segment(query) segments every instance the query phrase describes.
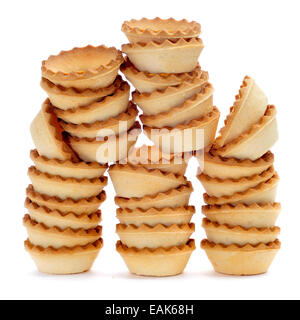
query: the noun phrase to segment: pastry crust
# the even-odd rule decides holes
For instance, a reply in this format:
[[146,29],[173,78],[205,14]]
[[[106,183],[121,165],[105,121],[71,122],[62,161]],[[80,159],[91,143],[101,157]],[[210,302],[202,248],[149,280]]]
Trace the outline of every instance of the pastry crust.
[[274,155],[269,151],[264,155],[260,158],[255,161],[247,160],[240,160],[233,158],[228,159],[215,155],[213,155],[209,152],[205,152],[204,157],[204,165],[199,159],[200,165],[199,171],[213,178],[226,179],[239,179],[243,177],[250,177],[254,175],[258,175],[267,170],[274,164]]
[[144,224],[153,227],[159,224],[161,224],[168,227],[175,224],[180,225],[189,224],[192,218],[195,213],[195,207],[191,206],[182,207],[172,208],[168,207],[160,209],[151,208],[147,210],[137,209],[132,210],[128,209],[117,209],[117,217],[122,225],[134,225],[138,227]]
[[204,47],[202,40],[198,38],[186,39],[181,39],[174,41],[166,40],[161,43],[159,43],[152,41],[146,44],[142,43],[130,44],[122,45],[122,50],[129,58],[138,70],[153,73],[182,73],[194,71],[198,63],[198,59]]
[[38,170],[44,173],[47,173],[51,175],[56,175],[60,176],[64,178],[74,178],[79,180],[84,179],[93,179],[98,178],[104,175],[108,167],[107,165],[101,165],[95,162],[90,163],[82,162],[84,161],[78,162],[73,162],[69,160],[63,161],[55,159],[49,159],[38,154],[37,150],[32,150],[30,153],[31,160],[33,161],[37,169]]
[[104,164],[112,162],[116,162],[121,160],[127,158],[129,150],[134,146],[141,132],[140,124],[136,122],[130,131],[122,134],[116,137],[101,139],[104,141],[99,141],[96,139],[69,137],[69,143],[73,149],[83,161],[92,162],[98,162]]
[[132,198],[142,198],[146,196],[154,195],[160,192],[166,192],[169,190],[177,188],[181,185],[187,184],[187,180],[184,176],[178,175],[171,173],[164,173],[157,169],[151,170],[147,170],[146,168],[139,166],[134,166],[129,164],[125,165],[116,164],[111,166],[109,170],[109,174],[113,183],[116,193],[117,197]]
[[243,204],[250,205],[256,203],[262,205],[269,203],[273,204],[275,201],[277,191],[277,187],[279,182],[279,177],[277,173],[269,180],[245,191],[244,192],[236,193],[230,196],[223,196],[218,198],[216,197],[211,197],[204,193],[204,199],[205,203],[212,205],[232,204],[234,205],[239,204]]
[[44,156],[51,159],[56,159],[64,161],[69,160],[77,161],[77,158],[69,146],[65,142],[62,135],[63,130],[60,126],[57,119],[49,100],[48,98],[43,104],[41,110],[35,118],[32,123],[30,128],[33,141],[40,155]]
[[183,38],[187,39],[194,38],[199,36],[201,32],[201,25],[194,21],[189,22],[185,19],[181,20],[176,20],[172,18],[166,19],[162,19],[158,18],[152,19],[143,18],[138,20],[133,19],[129,21],[125,21],[122,26],[122,30],[126,35],[128,39],[131,43],[156,41],[160,42],[167,39],[172,40]]
[[186,178],[183,176],[171,173],[164,173],[157,169],[152,170],[148,170],[145,168],[140,166],[138,167],[129,164],[125,165],[116,164],[110,167],[109,172],[111,178],[117,195],[118,197],[131,198],[142,198],[146,196],[150,196],[162,192],[166,192],[169,190],[177,188],[182,185],[185,185],[187,182]]
[[27,230],[29,240],[33,245],[38,246],[45,248],[52,247],[58,249],[62,247],[67,247],[71,248],[77,246],[84,246],[90,243],[94,243],[95,241],[99,240],[102,234],[102,228],[103,227],[99,226],[93,229],[85,230],[81,228],[81,229],[74,230],[70,228],[60,229],[57,227],[47,228],[43,223],[38,223],[31,219],[29,215],[24,216],[23,223]]
[[98,100],[114,93],[120,86],[122,82],[122,79],[119,75],[114,82],[109,86],[104,88],[79,90],[75,88],[65,88],[59,85],[56,85],[43,77],[41,81],[41,86],[46,92],[52,105],[62,110],[67,110],[83,106],[87,106],[94,102]]
[[219,224],[226,224],[230,226],[240,226],[244,228],[248,229],[252,227],[259,228],[271,228],[275,226],[278,217],[281,211],[281,203],[276,203],[272,204],[268,203],[263,205],[260,205],[255,203],[250,205],[241,204],[235,205],[228,204],[222,205],[207,205],[202,207],[202,212],[206,217],[209,221],[216,222]]
[[139,208],[143,210],[147,210],[153,208],[161,209],[165,207],[169,207],[173,208],[185,206],[189,205],[189,200],[192,193],[194,191],[191,182],[187,182],[187,184],[163,193],[159,193],[153,196],[148,196],[141,198],[129,198],[131,199],[126,198],[116,197],[115,200],[116,205],[123,209],[127,208],[133,210]]
[[117,76],[119,68],[123,61],[123,57],[121,52],[115,48],[108,48],[102,45],[97,47],[89,46],[81,48],[75,48],[69,51],[63,51],[59,54],[55,56],[50,56],[47,60],[42,62],[42,76],[55,84],[68,88],[73,87],[79,89],[94,89],[107,87],[113,83]]
[[43,273],[61,275],[76,274],[86,272],[90,270],[101,249],[103,246],[103,241],[100,237],[100,239],[93,243],[82,247],[78,246],[73,248],[62,247],[64,248],[55,249],[50,247],[45,249],[39,246],[35,246],[31,244],[29,240],[25,241],[25,248],[31,256],[35,263],[39,271]]
[[101,137],[106,137],[112,135],[119,135],[131,129],[135,123],[136,119],[138,115],[138,110],[136,106],[131,101],[128,105],[128,109],[123,113],[119,114],[117,117],[113,117],[105,121],[97,121],[91,124],[85,123],[78,125],[73,124],[62,121],[60,123],[63,129],[71,135],[80,138],[89,138],[91,139]]
[[51,197],[44,194],[41,194],[35,191],[32,185],[29,185],[26,191],[27,197],[33,202],[40,206],[44,206],[53,211],[58,210],[64,214],[67,214],[71,212],[77,215],[81,215],[85,214],[90,215],[97,211],[98,209],[106,199],[106,194],[104,190],[98,195],[96,197],[92,197],[87,199],[82,199],[77,201],[69,198],[65,200],[62,200],[57,197]]
[[274,167],[272,165],[269,169],[258,175],[254,175],[250,177],[245,177],[238,179],[227,179],[223,180],[218,178],[212,178],[204,174],[199,175],[197,176],[207,193],[211,197],[216,197],[231,196],[236,193],[244,192],[250,189],[255,187],[260,184],[267,181],[273,177],[275,173]]
[[25,207],[28,211],[31,218],[33,220],[44,225],[49,228],[57,227],[60,229],[64,229],[68,228],[75,229],[83,229],[87,230],[96,228],[102,220],[100,210],[96,212],[89,215],[86,214],[78,215],[71,213],[64,214],[58,210],[53,211],[48,208],[44,206],[40,206],[32,201],[28,198],[26,198],[25,203]]
[[103,177],[92,179],[86,179],[78,180],[74,178],[64,178],[59,176],[51,175],[47,173],[43,173],[38,170],[34,167],[29,167],[28,173],[35,191],[39,193],[47,195],[51,197],[57,197],[62,200],[70,198],[74,200],[78,200],[86,198],[90,198],[96,196],[101,193],[104,188],[107,184],[107,177]]
[[205,116],[213,111],[213,89],[210,84],[202,89],[198,94],[195,94],[192,98],[188,99],[181,105],[177,107],[172,108],[170,111],[148,116],[142,115],[140,118],[144,125],[148,127],[154,127],[158,128],[169,127],[175,127],[180,124],[184,124],[188,123],[194,119],[198,119]]
[[131,82],[138,92],[143,93],[150,93],[156,90],[163,90],[171,86],[178,86],[183,82],[189,80],[191,81],[195,78],[209,78],[207,72],[201,70],[199,65],[191,72],[187,73],[175,74],[159,74],[149,73],[145,71],[140,71],[130,62],[128,58],[125,58],[125,63],[121,65],[121,70],[127,79],[127,80]]
[[211,97],[214,91],[212,85],[208,81],[208,77],[206,72],[205,74],[201,74],[202,77],[188,79],[176,86],[168,87],[166,89],[153,91],[152,93],[143,93],[133,92],[132,96],[135,103],[142,109],[145,116],[155,116],[164,113],[170,112],[173,108],[178,107],[178,108],[185,104],[186,100],[191,100],[194,102],[200,103],[200,101],[204,101]]
[[214,108],[212,112],[201,118],[193,120],[187,124],[182,124],[178,125],[173,128],[168,127],[160,129],[158,128],[151,128],[144,125],[144,130],[150,140],[165,153],[179,153],[195,151],[206,148],[211,145],[214,141],[219,119],[220,113],[218,109]]
[[248,229],[246,229],[240,226],[230,226],[225,224],[221,225],[215,222],[212,222],[207,219],[203,219],[203,223],[202,225],[205,230],[208,240],[215,243],[219,243],[227,245],[235,244],[239,246],[243,246],[247,244],[253,245],[257,245],[260,243],[266,243],[274,242],[278,237],[280,233],[280,228],[276,227],[268,228],[262,228],[260,229],[252,227]]
[[122,243],[129,247],[133,247],[139,249],[147,248],[151,249],[162,248],[169,248],[175,246],[179,246],[183,245],[187,243],[190,237],[195,231],[195,224],[177,225],[174,224],[168,227],[161,224],[151,227],[146,225],[142,225],[139,227],[132,225],[127,226],[119,224],[117,227],[116,231],[119,236]]
[[220,131],[220,136],[216,139],[215,143],[217,147],[222,147],[227,144],[238,138],[241,134],[248,132],[252,126],[259,122],[259,121],[264,115],[268,105],[268,100],[264,92],[260,89],[252,78],[246,76],[243,81],[243,83],[237,96],[233,107],[231,107],[230,112],[225,121],[225,125]]
[[161,248],[152,250],[147,248],[145,249],[139,250],[135,248],[129,248],[119,241],[116,247],[118,252],[124,260],[130,272],[137,275],[142,276],[162,277],[179,275],[183,272],[188,262],[193,251],[196,249],[194,240],[189,240],[187,244],[177,247],[167,248],[169,249]]
[[129,163],[135,166],[142,166],[149,170],[157,169],[163,172],[168,173],[172,173],[182,175],[184,176],[187,168],[188,163],[192,155],[191,153],[179,154],[166,154],[162,153],[160,149],[155,146],[150,146],[144,145],[141,147],[132,149],[128,156],[128,163]]
[[264,154],[275,144],[278,139],[278,133],[276,117],[276,110],[274,106],[268,106],[265,115],[261,118],[259,122],[252,126],[249,131],[239,136],[239,137],[223,147],[218,149],[213,150],[212,152],[217,155],[228,158],[247,159],[254,161],[261,157]]
[[122,82],[121,86],[112,94],[105,97],[90,104],[86,106],[76,108],[67,110],[62,110],[55,108],[54,110],[57,116],[64,121],[70,123],[76,124],[89,123],[93,123],[97,121],[106,121],[111,118],[116,117],[127,110],[129,97],[130,93],[130,87],[127,82]]
[[203,240],[200,246],[204,249],[216,272],[229,275],[246,276],[262,274],[267,272],[281,246],[280,242],[277,239],[275,242],[267,244],[259,244],[256,246],[252,246],[248,244],[242,247],[235,245],[226,246],[212,243],[207,240]]

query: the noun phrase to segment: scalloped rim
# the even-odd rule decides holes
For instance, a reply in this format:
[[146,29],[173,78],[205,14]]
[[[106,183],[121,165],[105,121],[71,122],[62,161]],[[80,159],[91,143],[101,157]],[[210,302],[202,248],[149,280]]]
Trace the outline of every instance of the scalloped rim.
[[213,94],[214,90],[211,84],[206,85],[201,91],[185,101],[184,103],[179,106],[171,108],[169,111],[160,113],[156,115],[141,115],[140,118],[142,122],[146,125],[150,122],[155,123],[153,122],[159,121],[162,119],[167,119],[177,115],[178,112],[181,112],[189,108],[194,105],[197,105],[202,102],[209,99]]
[[125,245],[120,241],[117,242],[116,248],[118,252],[122,254],[137,255],[173,255],[186,253],[194,251],[196,248],[194,239],[190,239],[187,243],[187,244],[181,246],[168,248],[164,248],[160,247],[161,248],[153,249],[145,248],[140,250],[134,247],[130,248]]
[[74,200],[70,198],[68,198],[64,200],[60,199],[57,197],[53,197],[42,194],[39,193],[35,191],[32,185],[29,185],[27,189],[26,190],[26,194],[28,198],[32,199],[36,198],[40,199],[45,202],[50,201],[57,203],[58,207],[60,204],[69,205],[79,205],[77,206],[83,205],[94,204],[98,203],[100,207],[100,205],[106,200],[106,192],[102,191],[99,195],[94,197],[82,199],[80,200]]
[[90,112],[95,109],[98,109],[100,102],[102,107],[108,104],[113,100],[130,91],[130,87],[128,83],[124,81],[122,81],[122,82],[115,92],[114,92],[110,95],[103,97],[100,101],[96,102],[93,103],[87,106],[79,106],[81,107],[66,110],[62,110],[54,107],[54,111],[58,117],[61,115],[69,114],[86,113]]
[[127,208],[123,209],[119,208],[117,210],[117,215],[120,216],[125,216],[134,217],[145,216],[166,215],[180,215],[195,214],[196,210],[194,206],[187,206],[183,207],[171,208],[167,207],[159,209],[153,208],[152,208],[145,210],[143,210],[139,208],[132,210]]
[[79,162],[73,162],[69,160],[64,161],[56,159],[49,159],[43,156],[39,155],[37,150],[36,149],[30,151],[30,157],[33,162],[38,161],[48,165],[52,165],[56,166],[72,168],[77,169],[77,168],[84,169],[108,169],[108,165],[100,165],[99,163],[95,162],[91,162],[89,163],[81,161]]
[[[129,21],[125,21],[122,26],[122,32],[131,36],[145,37],[168,38],[166,39],[175,38],[190,38],[199,36],[201,33],[201,25],[195,21],[190,22],[185,19],[179,20],[175,20],[174,18],[164,19],[158,18],[151,19],[143,18],[139,20],[133,19]],[[159,29],[155,26],[157,22],[161,23],[172,24],[174,25],[174,30]],[[143,22],[149,23],[149,27],[145,28],[139,27],[135,24]]]
[[[62,80],[69,80],[86,79],[91,77],[95,77],[97,75],[106,73],[115,68],[117,68],[121,65],[123,61],[123,57],[120,51],[113,47],[109,48],[103,45],[96,47],[90,45],[80,48],[76,47],[68,51],[62,51],[57,55],[52,55],[46,60],[42,61],[42,73],[45,78],[49,77]],[[63,57],[63,56],[72,54],[76,52],[83,51],[91,50],[95,51],[99,50],[100,52],[105,51],[109,52],[114,55],[108,63],[104,65],[100,65],[98,68],[85,70],[78,72],[63,73],[62,71],[54,72],[47,67],[47,63],[52,60]]]
[[81,97],[97,96],[101,94],[105,96],[112,94],[119,88],[122,82],[123,81],[121,76],[118,76],[114,82],[109,86],[104,88],[92,89],[79,89],[71,87],[69,88],[64,87],[60,85],[57,85],[53,83],[49,80],[45,78],[42,78],[40,85],[44,91],[60,95],[76,96]]
[[228,152],[249,139],[253,136],[269,123],[276,117],[276,113],[277,113],[275,106],[271,105],[268,105],[267,109],[264,116],[260,119],[260,121],[252,126],[249,131],[241,135],[236,139],[224,146],[225,147],[218,148],[218,146],[214,145],[211,151],[212,153],[217,155],[221,153]]
[[[201,73],[201,77],[196,77],[192,79],[187,79],[180,83],[179,85],[171,86],[161,90],[156,90],[150,93],[140,93],[136,91],[132,92],[133,99],[137,104],[141,101],[148,100],[152,100],[162,97],[160,96],[165,96],[170,95],[175,93],[176,94],[181,91],[202,85],[206,87],[202,87],[204,91],[210,89],[214,90],[212,84],[208,82],[208,73]],[[202,91],[195,95],[203,94],[204,95],[206,93],[201,90]],[[193,99],[196,100],[195,96],[189,99],[189,100]]]
[[31,219],[30,214],[29,216],[28,214],[24,216],[23,221],[23,225],[27,228],[29,228],[37,230],[41,232],[45,232],[53,234],[59,234],[60,236],[73,237],[89,237],[94,238],[94,237],[99,235],[99,239],[101,237],[102,233],[102,228],[103,227],[99,226],[93,229],[89,229],[87,230],[83,229],[79,229],[75,230],[70,228],[62,229],[61,229],[57,227],[52,227],[50,228],[45,225],[42,223],[38,223]]
[[187,182],[187,178],[179,174],[170,173],[166,172],[163,172],[158,169],[148,169],[142,166],[135,166],[129,163],[124,165],[117,163],[113,165],[112,165],[109,170],[109,174],[111,171],[123,171],[130,172],[134,174],[138,173],[145,174],[162,178],[166,178],[177,181],[182,180],[182,184],[186,184]]
[[87,214],[77,215],[71,212],[66,214],[64,214],[58,210],[51,210],[48,208],[44,206],[40,206],[32,201],[28,198],[26,198],[25,203],[24,205],[26,209],[36,211],[44,215],[48,215],[53,217],[82,222],[85,223],[89,223],[96,222],[100,223],[102,220],[102,214],[100,209],[96,212],[88,215]]
[[279,180],[279,176],[276,172],[273,177],[267,181],[261,183],[257,186],[253,188],[251,188],[243,192],[239,192],[234,194],[230,196],[223,196],[218,198],[216,197],[211,197],[209,196],[205,193],[203,197],[206,204],[216,204],[220,203],[222,204],[225,200],[227,204],[228,203],[234,203],[244,198],[252,195],[256,193],[259,193],[268,189],[269,186],[273,187],[273,186],[278,184]]
[[[174,127],[164,127],[164,129],[167,129],[171,131],[177,129],[182,131],[187,129],[194,128],[199,128],[204,126],[208,123],[214,121],[218,118],[220,117],[220,113],[218,109],[214,107],[213,111],[206,115],[198,119],[191,120],[189,123],[185,124],[179,124]],[[156,129],[160,130],[163,128],[159,128],[144,126],[144,130],[145,130],[147,134],[150,134],[151,130]]]
[[[128,156],[128,160],[133,166],[140,165],[144,165],[136,162],[132,163],[129,161],[133,161],[131,154],[135,154],[138,158],[142,153],[142,155],[147,152],[148,156],[147,159],[151,162],[146,164],[161,164],[161,160],[164,160],[171,161],[175,159],[181,158],[189,160],[192,156],[192,152],[181,154],[168,154],[164,153],[156,146],[142,145],[142,146],[138,148],[134,148],[130,154]],[[152,161],[152,150],[154,150],[158,156],[158,161]]]
[[209,152],[205,152],[204,157],[204,162],[212,162],[226,166],[233,166],[252,167],[264,165],[268,164],[269,162],[270,166],[274,163],[274,156],[272,152],[268,151],[267,153],[260,158],[254,161],[248,160],[249,159],[242,160],[234,158],[224,158],[218,155],[214,155]]
[[[68,137],[72,142],[73,143],[80,143],[91,144],[89,143],[98,144],[102,144],[107,142],[107,138],[103,141],[98,141],[97,138],[79,138],[74,136],[70,136]],[[134,134],[135,136],[139,136],[141,132],[141,127],[139,122],[137,121],[136,121],[132,128],[131,127],[127,133],[129,135]],[[122,136],[123,132],[122,134],[116,137],[118,139]]]
[[104,188],[108,183],[108,178],[104,176],[97,178],[92,179],[88,179],[84,178],[84,179],[66,178],[56,175],[51,175],[47,173],[44,173],[36,169],[36,167],[32,166],[28,169],[28,175],[31,177],[35,176],[37,177],[38,176],[44,179],[49,180],[49,179],[56,182],[61,183],[65,183],[63,182],[70,183],[74,183],[84,185],[91,185],[91,184],[100,186]]
[[52,247],[44,248],[40,246],[36,246],[30,243],[29,239],[28,239],[24,242],[25,248],[28,252],[31,252],[37,254],[57,255],[70,254],[78,254],[87,252],[92,251],[98,251],[102,249],[103,245],[103,239],[101,238],[99,239],[93,243],[88,244],[85,246],[76,246],[71,248],[67,247],[62,247],[58,249],[56,249]]
[[231,226],[227,224],[220,224],[216,222],[211,222],[209,219],[205,218],[203,220],[202,227],[205,229],[214,229],[219,231],[228,232],[248,233],[257,234],[274,234],[279,235],[281,230],[279,227],[267,228],[258,228],[252,227],[248,229],[241,226]]
[[167,39],[160,43],[153,41],[151,41],[147,43],[134,43],[126,44],[122,45],[122,51],[127,54],[128,52],[145,50],[162,49],[166,49],[184,47],[199,47],[203,48],[204,47],[203,42],[200,38],[196,38],[186,39],[180,38],[175,41],[171,41]]
[[130,198],[130,199],[119,197],[115,197],[115,201],[117,205],[119,200],[126,202],[127,204],[134,203],[140,203],[146,201],[159,201],[160,199],[164,199],[165,197],[177,195],[180,193],[184,193],[188,192],[191,193],[195,190],[194,189],[191,182],[187,181],[186,185],[183,185],[175,189],[172,189],[168,191],[163,193],[163,192],[156,194],[152,196],[146,196],[142,198]]
[[243,251],[245,252],[263,250],[278,250],[281,248],[281,244],[279,240],[267,244],[261,243],[257,245],[246,244],[245,246],[239,246],[235,244],[232,244],[228,246],[221,244],[216,244],[205,239],[201,243],[201,245],[202,249],[207,250],[215,250],[236,251]]
[[47,117],[47,121],[49,125],[49,129],[55,140],[58,147],[60,148],[64,155],[66,159],[73,160],[71,161],[75,162],[79,161],[77,156],[75,154],[71,147],[64,141],[63,134],[63,130],[60,126],[58,122],[58,119],[54,111],[54,109],[49,99],[47,98],[44,102],[42,106],[42,111],[45,115]]
[[183,233],[195,232],[195,224],[191,223],[190,224],[178,225],[174,224],[170,226],[166,226],[161,224],[158,224],[154,227],[144,224],[138,227],[134,225],[130,225],[118,224],[116,228],[117,233],[123,233],[121,232],[130,233],[151,233],[155,232],[160,233],[164,232],[165,233],[173,232],[180,233],[185,232]]
[[84,123],[77,125],[72,123],[68,123],[64,121],[60,121],[60,123],[63,128],[66,132],[71,132],[73,133],[79,131],[79,132],[83,131],[96,130],[100,130],[105,128],[112,127],[117,125],[122,121],[127,122],[138,116],[138,110],[136,105],[130,101],[127,110],[123,113],[120,114],[116,117],[112,117],[105,121],[97,121],[93,123]]
[[244,79],[239,91],[238,95],[236,95],[234,105],[230,108],[230,112],[226,118],[224,122],[224,126],[220,129],[219,133],[219,137],[217,137],[215,141],[215,145],[221,147],[223,146],[223,142],[222,140],[227,133],[228,133],[240,107],[241,101],[244,99],[245,93],[244,91],[248,91],[249,83],[250,81],[254,81],[253,79],[248,76],[247,75]]
[[171,82],[176,82],[180,83],[187,80],[193,80],[194,78],[201,77],[202,72],[203,73],[207,74],[208,79],[209,78],[208,73],[204,71],[202,71],[200,65],[197,66],[192,72],[175,74],[156,74],[150,73],[146,71],[140,71],[132,64],[128,58],[129,57],[125,57],[125,62],[122,64],[120,69],[123,74],[127,77],[127,75],[132,76],[139,79],[154,82],[152,83]]
[[273,166],[271,166],[271,167],[259,174],[256,174],[250,177],[243,177],[239,179],[230,179],[232,178],[225,179],[213,178],[205,174],[201,174],[196,177],[202,182],[208,182],[218,184],[229,184],[227,183],[234,184],[241,184],[245,183],[246,184],[250,182],[260,181],[267,178],[268,180],[275,175],[275,170]]
[[250,205],[243,204],[231,205],[233,204],[215,205],[208,205],[202,206],[202,211],[205,215],[205,213],[216,212],[216,213],[224,211],[228,212],[229,211],[233,211],[231,212],[238,211],[264,211],[268,210],[281,211],[281,204],[279,203],[273,203],[275,204],[268,203],[263,205],[255,203]]

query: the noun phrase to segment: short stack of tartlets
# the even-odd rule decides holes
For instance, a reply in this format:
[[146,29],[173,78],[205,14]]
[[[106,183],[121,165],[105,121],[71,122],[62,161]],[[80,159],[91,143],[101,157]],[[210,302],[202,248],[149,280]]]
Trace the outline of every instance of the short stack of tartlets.
[[279,236],[280,230],[275,224],[281,210],[280,204],[275,202],[277,185],[280,179],[274,169],[274,157],[270,150],[277,140],[278,136],[275,107],[268,104],[268,99],[252,78],[246,76],[239,92],[222,129],[212,148],[205,153],[204,165],[198,177],[206,191],[204,199],[207,205],[203,207],[203,213],[206,217],[202,222],[207,235],[207,240],[203,240],[202,247],[205,251],[215,270],[220,273],[232,275],[255,275],[267,272],[273,260],[280,248]]
[[[114,48],[88,46],[83,48],[78,48],[52,56],[42,63],[42,77],[41,86],[49,95],[31,126],[31,133],[36,149],[31,152],[31,158],[35,165],[29,169],[28,173],[32,183],[27,190],[27,198],[25,204],[29,214],[24,217],[24,224],[28,232],[28,239],[24,244],[41,272],[53,274],[71,274],[84,272],[89,270],[103,245],[102,235],[100,206],[106,198],[104,188],[107,184],[107,179],[104,175],[110,161],[117,161],[127,157],[128,150],[134,145],[140,130],[136,122],[137,108],[129,100],[129,86],[118,74],[119,68],[123,60],[122,53]],[[110,136],[116,137],[116,146]],[[121,121],[123,126],[118,126]]]
[[213,87],[208,81],[208,73],[200,69],[198,59],[203,49],[203,43],[199,36],[201,29],[200,24],[184,20],[178,21],[171,19],[164,20],[157,18],[151,20],[147,19],[126,21],[123,25],[122,29],[131,43],[122,46],[123,51],[127,56],[125,62],[120,69],[137,90],[133,94],[133,101],[142,109],[143,113],[141,120],[144,126],[144,131],[154,144],[164,152],[173,154],[198,150],[211,145],[215,137],[220,113],[213,103]]
[[108,170],[116,192],[115,202],[119,207],[117,214],[120,223],[116,229],[121,241],[117,242],[117,250],[123,258],[131,273],[143,276],[153,276],[157,277],[178,275],[183,272],[195,247],[195,241],[190,239],[196,227],[190,222],[195,212],[195,208],[189,205],[189,201],[193,188],[184,176],[187,166],[188,157],[179,161],[173,157],[166,162],[163,154],[155,147],[144,146],[138,149],[134,149],[130,155],[127,164],[116,164]]

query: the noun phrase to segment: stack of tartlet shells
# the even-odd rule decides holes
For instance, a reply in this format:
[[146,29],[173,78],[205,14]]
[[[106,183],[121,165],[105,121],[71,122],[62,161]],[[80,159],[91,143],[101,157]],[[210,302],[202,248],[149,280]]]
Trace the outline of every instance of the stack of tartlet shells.
[[208,238],[202,242],[202,247],[205,251],[215,270],[220,273],[232,275],[255,275],[267,272],[281,245],[277,238],[281,230],[275,224],[281,210],[281,205],[275,202],[276,192],[279,178],[273,166],[274,157],[270,150],[277,140],[278,136],[275,107],[268,104],[268,100],[264,93],[250,76],[245,78],[239,92],[222,129],[212,148],[205,153],[204,167],[198,177],[206,191],[203,199],[207,205],[203,206],[203,213],[206,217],[202,222]]
[[172,154],[195,151],[211,145],[215,138],[220,113],[213,103],[213,88],[209,81],[207,72],[202,71],[198,63],[198,59],[204,47],[202,41],[199,37],[201,30],[200,24],[184,20],[178,21],[171,19],[164,20],[158,18],[150,20],[146,19],[126,21],[123,25],[122,29],[131,43],[122,46],[123,51],[127,56],[125,62],[120,69],[137,90],[133,94],[133,101],[142,109],[143,113],[141,120],[144,126],[144,131],[154,144],[164,152]]
[[[24,218],[24,224],[28,232],[28,239],[24,244],[41,272],[53,274],[71,274],[84,272],[89,270],[103,245],[102,235],[101,216],[100,206],[106,198],[104,188],[107,184],[107,179],[104,175],[108,167],[107,163],[127,157],[128,150],[136,141],[139,129],[135,122],[138,109],[129,100],[129,85],[117,74],[123,59],[121,52],[114,48],[88,46],[83,48],[78,48],[52,56],[42,63],[42,77],[41,86],[49,96],[31,125],[31,133],[36,149],[31,152],[31,158],[35,165],[29,169],[28,173],[32,183],[27,190],[27,198],[25,203],[28,213]],[[111,142],[107,137],[111,135],[117,136],[116,140],[122,140],[122,148],[109,148]],[[124,121],[129,128],[120,133],[119,121]]]
[[[171,19],[163,20],[158,18],[150,20],[144,19],[124,22],[122,29],[131,43],[122,46],[122,50],[127,56],[121,70],[137,90],[133,93],[133,100],[144,113],[140,118],[144,126],[145,133],[156,145],[151,148],[142,147],[137,154],[145,153],[139,160],[125,165],[117,164],[109,170],[117,193],[116,204],[120,207],[117,214],[121,224],[116,227],[121,240],[117,245],[117,249],[125,261],[130,271],[135,274],[147,276],[170,276],[182,273],[195,247],[194,241],[189,239],[196,227],[190,222],[195,211],[194,207],[189,206],[189,198],[193,190],[191,183],[186,180],[185,174],[189,153],[212,144],[215,137],[220,112],[213,105],[213,87],[208,81],[208,73],[201,70],[198,59],[203,48],[202,40],[198,38],[202,28],[198,23]],[[197,129],[204,129],[204,139],[197,139]]]
[[184,270],[195,247],[195,241],[190,239],[196,227],[190,222],[195,212],[195,208],[189,205],[189,200],[194,188],[184,175],[187,167],[188,155],[178,160],[173,154],[171,158],[161,153],[156,147],[144,146],[138,149],[134,149],[129,156],[128,163],[124,164],[118,163],[110,167],[109,171],[116,193],[115,201],[118,206],[117,215],[120,223],[116,229],[121,241],[117,242],[117,249],[127,265],[130,272],[137,275],[161,277],[181,274]]

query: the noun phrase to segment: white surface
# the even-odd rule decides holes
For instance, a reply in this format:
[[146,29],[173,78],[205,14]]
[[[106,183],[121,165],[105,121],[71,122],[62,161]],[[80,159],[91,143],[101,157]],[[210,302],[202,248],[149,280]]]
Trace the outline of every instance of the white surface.
[[[1,1],[0,7],[1,47],[1,135],[2,139],[1,156],[2,177],[1,182],[1,221],[0,298],[115,299],[174,299],[299,298],[299,272],[300,264],[298,239],[300,214],[297,204],[299,183],[299,84],[299,1],[236,0],[182,1],[175,0],[81,1],[29,1]],[[111,185],[107,188],[109,198],[102,207],[105,245],[91,273],[76,276],[60,277],[42,275],[37,272],[35,266],[22,247],[27,234],[22,226],[22,217],[25,212],[23,205],[25,189],[29,182],[26,173],[30,164],[29,151],[33,146],[29,131],[30,124],[46,96],[39,86],[41,61],[51,54],[77,46],[104,44],[120,47],[127,40],[120,30],[123,19],[154,16],[182,18],[200,21],[203,31],[202,37],[206,47],[200,58],[201,66],[210,72],[211,80],[215,88],[215,102],[222,112],[222,121],[228,112],[243,78],[247,74],[254,77],[267,94],[271,102],[277,106],[280,131],[280,141],[274,149],[276,156],[276,167],[281,177],[278,199],[283,205],[283,212],[278,224],[283,228],[281,238],[283,246],[268,275],[244,278],[225,277],[215,274],[199,244],[204,235],[201,225],[202,186],[193,178],[195,190],[192,201],[198,211],[194,220],[197,224],[196,238],[198,247],[183,276],[165,279],[147,279],[131,276],[113,247],[117,239],[115,232],[115,206],[113,202],[114,192]],[[189,168],[189,177],[195,176],[196,162]]]

